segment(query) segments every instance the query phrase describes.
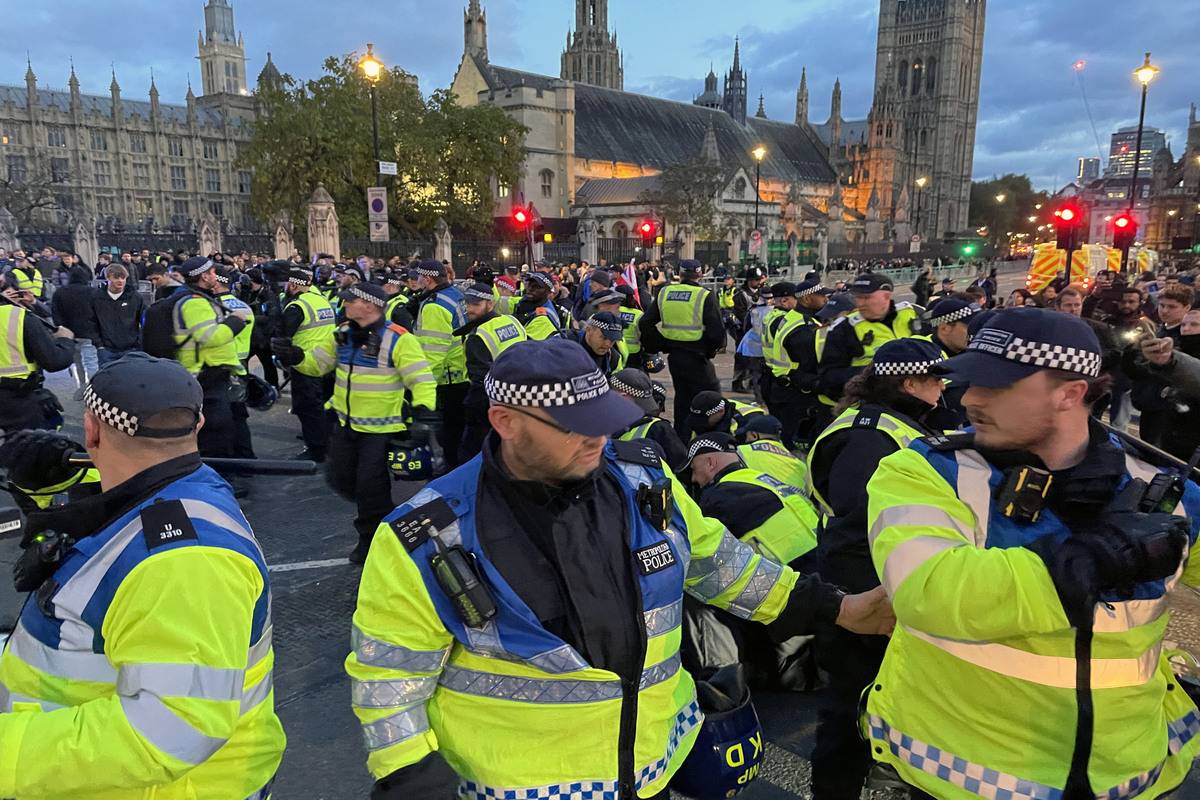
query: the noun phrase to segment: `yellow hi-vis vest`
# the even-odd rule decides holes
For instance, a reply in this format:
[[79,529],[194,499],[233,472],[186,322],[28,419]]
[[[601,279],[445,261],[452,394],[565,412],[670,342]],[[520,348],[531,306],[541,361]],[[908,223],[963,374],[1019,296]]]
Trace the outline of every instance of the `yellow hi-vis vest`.
[[679,284],[664,288],[659,294],[660,320],[659,328],[663,336],[670,341],[693,342],[702,340],[704,330],[703,315],[704,304],[709,294],[708,290],[694,284]]
[[[814,348],[818,364],[821,360],[830,330],[844,318],[840,318],[829,325],[819,327],[815,333],[814,344]],[[821,403],[826,406],[833,407],[837,405],[837,401],[823,394],[819,394],[818,398]]]
[[878,322],[866,320],[859,312],[855,312],[846,317],[846,324],[851,325],[857,338],[862,345],[864,354],[852,360],[851,366],[860,367],[870,364],[876,350],[886,342],[897,339],[913,337],[917,332],[918,312],[912,304],[905,302],[895,303],[896,313],[891,326]]
[[788,312],[782,308],[772,307],[766,313],[763,317],[761,325],[761,335],[762,349],[764,360],[767,358],[767,354],[773,346],[774,340],[773,330],[774,324],[781,317],[785,316]]
[[361,433],[393,433],[407,430],[404,415],[405,391],[412,391],[412,404],[432,410],[436,408],[436,383],[417,337],[400,326],[388,323],[377,331],[381,342],[376,356],[369,355],[364,347],[348,341],[338,347],[338,361],[331,404],[341,424]]
[[903,450],[913,441],[925,435],[922,431],[887,413],[865,417],[860,421],[860,408],[852,407],[843,412],[821,433],[813,443],[808,454],[807,491],[809,495],[826,516],[832,516],[833,512],[828,503],[815,487],[814,474],[818,460],[821,456],[821,445],[832,436],[840,432],[853,427],[872,427],[894,439],[899,449]]
[[720,309],[734,309],[734,299],[736,291],[736,287],[728,287],[722,286],[719,291],[718,297]]
[[642,349],[641,342],[639,324],[644,313],[642,309],[630,308],[621,308],[618,313],[625,326],[623,338],[630,356],[640,353]]
[[38,370],[38,366],[26,357],[24,345],[24,325],[26,310],[17,306],[5,303],[0,305],[0,330],[4,337],[0,350],[0,379],[24,379]]
[[234,343],[240,366],[237,372],[242,375],[247,374],[245,365],[250,355],[250,341],[252,336],[255,318],[249,306],[231,293],[225,293],[217,296],[223,307],[232,314],[242,319],[246,323],[244,328],[235,336]]
[[779,441],[761,439],[753,442],[738,446],[737,451],[748,468],[767,474],[806,493],[808,492],[808,467],[804,460],[795,456]]
[[303,321],[292,338],[292,345],[304,351],[304,360],[293,368],[299,373],[311,377],[318,377],[328,373],[336,363],[335,312],[326,297],[314,286],[309,289],[295,296],[289,306],[298,304],[303,314]]
[[478,326],[473,333],[483,341],[494,361],[499,355],[512,346],[529,338],[519,322],[513,317],[505,315],[499,315]]
[[229,313],[217,299],[206,293],[200,293],[187,289],[190,294],[176,303],[172,313],[175,343],[179,348],[175,357],[190,373],[197,374],[205,367],[223,367],[233,373],[239,372],[241,368],[234,334],[231,328],[220,323]]
[[639,424],[617,437],[617,441],[631,441],[637,439],[645,439],[652,427],[656,424],[662,423],[666,424],[666,421],[659,417],[653,417],[647,421]]
[[785,340],[796,330],[811,324],[809,318],[797,310],[792,310],[785,313],[783,320],[779,322],[774,334],[769,337],[769,343],[764,346],[763,352],[766,363],[775,377],[784,377],[798,366],[787,353],[784,347]]
[[780,564],[787,564],[814,549],[817,544],[816,533],[819,518],[816,510],[800,490],[771,475],[747,468],[731,472],[720,479],[719,483],[743,483],[770,491],[782,503],[783,508],[758,527],[741,537],[745,541],[766,557]]

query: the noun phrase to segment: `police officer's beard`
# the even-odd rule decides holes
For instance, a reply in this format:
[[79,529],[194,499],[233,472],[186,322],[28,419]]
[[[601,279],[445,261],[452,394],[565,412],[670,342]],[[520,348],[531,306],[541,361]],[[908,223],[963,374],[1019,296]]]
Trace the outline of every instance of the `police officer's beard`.
[[503,455],[506,466],[519,479],[554,485],[582,479],[593,471],[595,464],[582,464],[573,459],[568,460],[568,455],[574,455],[563,450],[555,452],[538,443],[531,434],[519,434],[515,439],[504,442]]

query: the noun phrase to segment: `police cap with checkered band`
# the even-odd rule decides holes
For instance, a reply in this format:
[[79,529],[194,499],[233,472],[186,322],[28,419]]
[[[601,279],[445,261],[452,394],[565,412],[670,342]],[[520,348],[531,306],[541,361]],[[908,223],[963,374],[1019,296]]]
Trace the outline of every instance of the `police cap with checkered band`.
[[[142,352],[132,352],[106,365],[95,374],[84,393],[84,405],[101,422],[130,436],[153,438],[178,438],[195,432],[203,404],[203,391],[196,378],[177,361],[152,357]],[[189,427],[165,428],[148,427],[147,423],[157,415],[172,409],[190,410],[196,417]]]
[[934,367],[932,373],[959,382],[987,388],[1006,387],[1044,369],[1054,369],[1077,374],[1081,380],[1100,376],[1102,356],[1098,337],[1083,319],[1049,309],[1020,307],[997,312],[983,327],[973,334],[967,350]]
[[876,375],[887,376],[916,376],[929,374],[931,369],[945,360],[940,348],[928,340],[915,338],[902,338],[889,341],[880,346],[873,357],[872,370]]
[[982,306],[954,297],[946,297],[934,301],[930,306],[927,312],[930,325],[934,327],[941,324],[948,324],[961,321],[969,324],[969,320],[974,316],[983,312]]
[[608,380],[585,349],[576,342],[558,338],[541,341],[530,340],[513,345],[494,362],[484,382],[485,393],[493,403],[525,409],[542,409],[562,428],[582,436],[607,436],[627,428],[642,418],[643,412],[632,402],[611,389]]

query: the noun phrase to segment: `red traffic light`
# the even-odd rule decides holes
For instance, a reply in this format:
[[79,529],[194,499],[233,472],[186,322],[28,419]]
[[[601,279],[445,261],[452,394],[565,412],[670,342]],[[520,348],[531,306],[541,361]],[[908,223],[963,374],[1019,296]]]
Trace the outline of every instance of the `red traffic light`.
[[513,221],[518,227],[528,225],[530,218],[528,211],[523,208],[518,208],[513,211]]
[[654,234],[654,224],[649,221],[645,221],[640,224],[639,229],[643,236],[648,237]]
[[1114,226],[1118,229],[1125,229],[1129,227],[1132,222],[1131,218],[1127,215],[1123,214],[1114,219]]
[[1075,218],[1076,215],[1073,209],[1068,207],[1062,209],[1059,214],[1059,217],[1065,222],[1072,222]]

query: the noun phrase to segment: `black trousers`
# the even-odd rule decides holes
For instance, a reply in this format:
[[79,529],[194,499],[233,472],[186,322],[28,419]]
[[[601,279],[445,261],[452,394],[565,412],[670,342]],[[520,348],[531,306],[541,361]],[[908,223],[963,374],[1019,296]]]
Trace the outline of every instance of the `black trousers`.
[[233,420],[234,442],[234,458],[255,459],[256,455],[253,448],[251,431],[248,422],[249,415],[247,405],[243,402],[231,403],[231,411]]
[[668,369],[672,379],[674,390],[674,428],[685,444],[689,441],[691,432],[688,420],[690,405],[695,395],[703,391],[720,391],[720,385],[712,361],[703,354],[695,351],[679,349],[670,353],[668,357]]
[[257,347],[252,347],[250,353],[251,357],[257,357],[261,365],[264,379],[273,387],[279,388],[279,375],[273,358],[273,354],[268,340]]
[[303,375],[293,370],[291,376],[292,412],[299,420],[306,449],[311,453],[319,457],[325,454],[329,445],[330,431],[330,419],[324,407],[330,395],[325,378]]
[[394,508],[391,493],[391,480],[387,464],[387,455],[392,434],[356,432],[347,426],[335,425],[329,440],[329,451],[325,466],[326,480],[333,490],[343,497],[356,503],[357,509],[354,526],[361,541],[370,541],[381,520]]
[[228,458],[237,457],[237,435],[232,402],[230,396],[230,386],[226,381],[211,387],[205,387],[202,407],[204,423],[198,434],[198,448],[200,455],[205,457]]
[[869,745],[863,740],[859,730],[859,710],[861,693],[875,681],[889,639],[881,636],[860,636],[835,627],[819,635],[817,646],[817,661],[829,676],[830,704],[819,711],[815,745],[812,754],[812,790],[814,800],[858,800],[865,781],[873,763]]
[[437,386],[437,406],[442,418],[443,433],[441,442],[447,469],[453,469],[465,461],[460,447],[463,437],[466,420],[465,401],[470,384],[466,382],[441,385]]

